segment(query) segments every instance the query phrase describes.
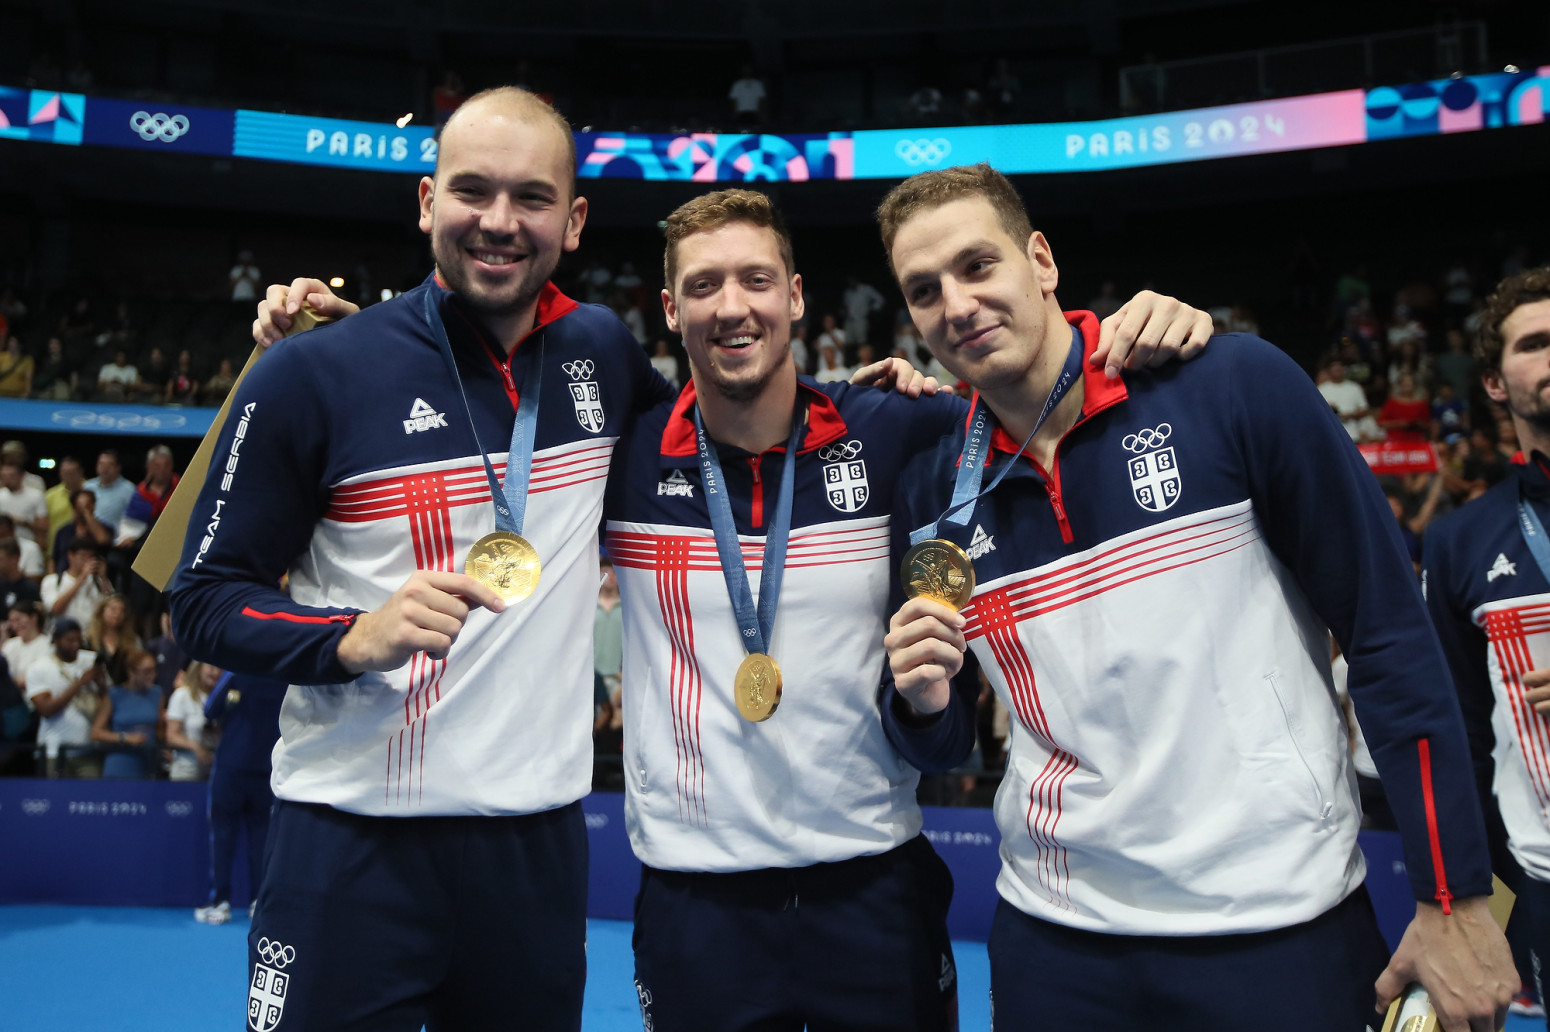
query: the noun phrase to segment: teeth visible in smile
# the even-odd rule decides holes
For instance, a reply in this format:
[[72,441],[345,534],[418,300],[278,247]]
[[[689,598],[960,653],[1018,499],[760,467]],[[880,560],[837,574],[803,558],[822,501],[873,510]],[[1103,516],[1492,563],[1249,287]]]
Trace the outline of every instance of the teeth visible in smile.
[[474,252],[475,258],[486,264],[499,266],[513,263],[518,260],[518,256],[493,254]]
[[738,348],[748,346],[753,343],[755,338],[751,335],[744,335],[740,336],[732,337],[722,339],[721,344],[726,347]]

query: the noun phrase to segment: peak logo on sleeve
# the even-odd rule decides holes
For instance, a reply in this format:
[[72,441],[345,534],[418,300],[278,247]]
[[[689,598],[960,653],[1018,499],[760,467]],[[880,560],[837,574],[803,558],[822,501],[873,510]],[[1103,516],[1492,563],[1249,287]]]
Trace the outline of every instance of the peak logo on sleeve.
[[1492,565],[1487,572],[1487,583],[1493,582],[1498,578],[1504,576],[1516,576],[1516,564],[1508,560],[1504,553],[1499,553]]
[[416,398],[410,411],[409,418],[403,420],[404,431],[406,435],[448,426],[444,413],[435,411],[433,407],[420,398]]

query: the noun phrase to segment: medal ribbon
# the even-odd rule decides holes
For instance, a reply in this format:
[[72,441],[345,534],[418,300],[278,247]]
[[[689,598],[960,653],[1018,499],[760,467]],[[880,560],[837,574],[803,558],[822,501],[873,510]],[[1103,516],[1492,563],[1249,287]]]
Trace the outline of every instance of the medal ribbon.
[[425,316],[452,379],[458,389],[487,477],[499,530],[520,536],[523,528],[535,438],[544,350],[544,332],[540,332],[536,350],[517,348],[518,357],[526,359],[507,461],[504,484],[498,480],[488,455],[482,446],[440,311],[435,290],[428,289],[425,294]]
[[745,648],[751,653],[767,653],[772,634],[782,580],[794,498],[794,480],[798,443],[804,415],[801,406],[797,408],[785,455],[774,516],[765,539],[759,599],[755,606],[719,459],[704,429],[698,406],[695,407],[695,426],[703,486],[724,578]]
[[[971,415],[950,504],[937,520],[910,533],[911,546],[938,536],[938,526],[944,522],[957,527],[966,526],[975,511],[971,504],[993,491],[1016,462],[1016,455],[1009,460],[987,488],[980,489],[986,464],[984,454],[989,447],[994,429],[994,417],[983,400],[977,400]],[[1036,434],[1081,375],[1083,352],[1079,330],[1073,325],[1071,329],[1072,339],[1064,364],[1032,429],[1018,451],[1019,456],[1025,451]]]
[[1523,492],[1520,480],[1518,507],[1519,527],[1524,541],[1544,576],[1550,581],[1550,541],[1547,541],[1545,529],[1536,513],[1532,510]]

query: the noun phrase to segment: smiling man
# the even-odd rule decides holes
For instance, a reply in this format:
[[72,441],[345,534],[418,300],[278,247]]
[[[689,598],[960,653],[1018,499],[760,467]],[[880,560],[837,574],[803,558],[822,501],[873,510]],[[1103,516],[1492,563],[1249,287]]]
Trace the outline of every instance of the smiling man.
[[[578,801],[590,789],[593,670],[585,636],[595,604],[604,481],[615,442],[634,412],[672,395],[629,333],[607,308],[573,303],[548,282],[562,252],[577,247],[587,205],[575,192],[573,139],[563,118],[529,92],[505,88],[470,98],[443,129],[436,173],[420,182],[420,227],[430,238],[437,272],[416,290],[275,348],[245,378],[215,452],[224,474],[205,483],[170,596],[177,636],[190,653],[227,669],[288,679],[274,763],[270,856],[249,940],[251,1025],[269,1028],[396,1030],[501,1028],[579,1030],[585,963],[586,833]],[[495,568],[524,541],[532,562],[482,582],[462,571]],[[275,587],[288,571],[290,596]]]
[[1435,522],[1426,532],[1423,569],[1426,598],[1460,695],[1482,797],[1499,810],[1511,859],[1526,877],[1515,879],[1518,901],[1513,922],[1526,924],[1536,980],[1550,956],[1550,821],[1543,801],[1550,796],[1550,763],[1546,763],[1550,727],[1550,637],[1541,617],[1550,603],[1550,555],[1543,527],[1550,510],[1550,267],[1541,267],[1504,279],[1487,302],[1475,350],[1476,362],[1489,397],[1509,410],[1521,449],[1511,465],[1512,475],[1472,503]]
[[[894,734],[901,751],[926,769],[952,767],[970,751],[977,670],[982,669],[1016,721],[1006,776],[995,800],[1003,863],[990,949],[996,1021],[1012,1027],[1361,1030],[1390,998],[1417,977],[1431,992],[1446,1030],[1498,1028],[1517,981],[1505,943],[1485,909],[1491,874],[1460,715],[1389,509],[1365,463],[1304,372],[1262,339],[1233,334],[1196,362],[1107,379],[1083,361],[1098,336],[1092,313],[1060,311],[1055,258],[1008,180],[984,165],[925,173],[895,187],[878,210],[884,244],[917,327],[939,362],[976,388],[972,415],[906,471],[893,531],[896,559],[913,540],[945,539],[972,553],[977,586],[962,613],[923,594],[898,607],[886,642],[899,705],[940,716],[937,736]],[[1401,828],[1417,913],[1387,969],[1356,843],[1360,817],[1343,721],[1331,687],[1327,627],[1350,661],[1349,688]]]
[[[956,1029],[956,974],[946,928],[951,876],[923,836],[915,792],[918,776],[889,742],[884,726],[913,720],[906,708],[878,709],[889,579],[889,530],[898,471],[964,418],[965,404],[944,395],[921,399],[798,376],[790,356],[790,329],[805,309],[789,236],[767,196],[726,189],[695,198],[667,217],[663,300],[669,328],[683,337],[693,378],[678,398],[644,415],[616,455],[607,500],[608,540],[624,599],[626,815],[632,846],[644,866],[635,930],[637,987],[646,1026],[660,1032],[810,1028],[926,1030]],[[1169,355],[1210,335],[1204,314],[1155,295],[1132,303],[1144,339],[1167,342]]]

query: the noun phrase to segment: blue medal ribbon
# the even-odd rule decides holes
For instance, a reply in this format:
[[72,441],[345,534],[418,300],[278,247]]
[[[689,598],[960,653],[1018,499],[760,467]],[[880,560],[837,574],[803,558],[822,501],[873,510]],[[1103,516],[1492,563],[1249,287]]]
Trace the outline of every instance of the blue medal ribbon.
[[793,426],[786,450],[774,516],[765,539],[759,598],[755,606],[719,458],[704,429],[699,409],[695,406],[695,428],[703,486],[724,578],[745,648],[751,653],[767,653],[773,630],[783,575],[794,497],[794,478],[798,446],[804,411],[799,404],[793,418]]
[[1521,480],[1519,484],[1518,515],[1520,531],[1524,541],[1546,579],[1550,581],[1550,541],[1547,541],[1545,529],[1537,514],[1533,511],[1524,495]]
[[[975,511],[972,504],[995,489],[1015,463],[1017,456],[1012,456],[988,487],[980,489],[986,464],[985,453],[989,448],[994,429],[994,417],[983,400],[978,399],[971,414],[950,505],[937,520],[910,533],[910,545],[938,537],[938,527],[943,523],[958,527],[966,526]],[[1063,366],[1032,430],[1019,449],[1017,455],[1023,454],[1039,430],[1081,376],[1083,355],[1082,341],[1078,328],[1073,325],[1071,343]]]
[[526,360],[520,382],[519,397],[503,483],[497,479],[488,455],[482,446],[437,301],[437,291],[429,288],[425,294],[425,316],[452,379],[458,389],[487,477],[499,530],[520,536],[524,523],[528,489],[532,466],[544,352],[544,334],[540,332],[537,349],[517,349],[518,357]]

